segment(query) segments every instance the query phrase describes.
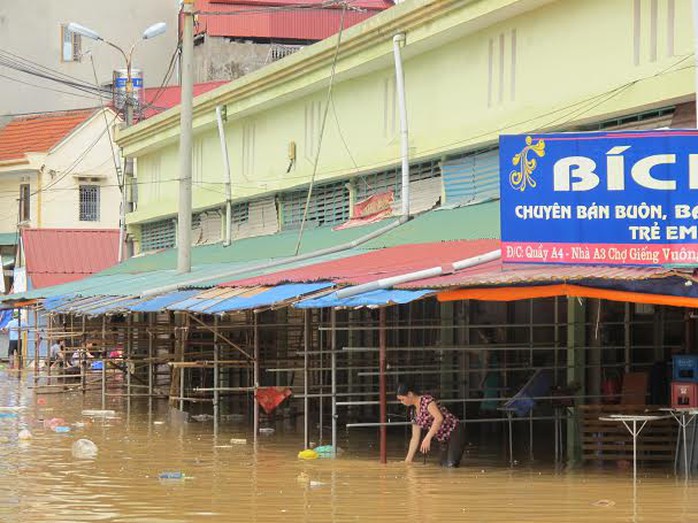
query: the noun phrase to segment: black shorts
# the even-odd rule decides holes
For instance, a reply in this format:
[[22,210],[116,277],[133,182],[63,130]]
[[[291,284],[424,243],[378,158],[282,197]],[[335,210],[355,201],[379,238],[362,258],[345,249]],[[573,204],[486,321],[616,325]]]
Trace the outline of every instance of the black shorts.
[[459,422],[451,434],[449,440],[441,445],[441,457],[440,462],[443,467],[458,467],[464,452],[466,444],[466,437],[464,424]]
[[19,341],[17,340],[11,340],[9,341],[8,352],[8,356],[11,356],[17,353],[19,348]]

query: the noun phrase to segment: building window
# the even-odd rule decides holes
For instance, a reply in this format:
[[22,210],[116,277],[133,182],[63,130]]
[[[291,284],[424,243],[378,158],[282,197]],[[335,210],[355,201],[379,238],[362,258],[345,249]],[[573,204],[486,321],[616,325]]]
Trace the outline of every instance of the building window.
[[25,222],[30,220],[30,198],[31,194],[30,189],[30,184],[20,184],[19,201],[19,222]]
[[95,222],[100,220],[100,215],[99,211],[100,205],[100,187],[96,185],[81,185],[79,188],[79,220]]
[[66,23],[61,26],[61,58],[63,62],[76,62],[80,61],[81,55],[81,35],[72,32],[68,30]]

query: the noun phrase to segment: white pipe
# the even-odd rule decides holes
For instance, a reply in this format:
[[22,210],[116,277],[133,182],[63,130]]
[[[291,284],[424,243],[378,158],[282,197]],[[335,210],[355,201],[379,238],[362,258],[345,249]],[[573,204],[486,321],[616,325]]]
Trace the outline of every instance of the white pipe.
[[225,187],[226,207],[226,217],[224,246],[229,246],[231,243],[232,193],[231,183],[232,185],[229,154],[226,140],[222,114],[222,106],[216,106],[216,115],[220,142],[224,167],[226,175]]
[[[438,266],[401,275],[381,279],[364,284],[341,289],[336,292],[337,298],[344,298],[371,291],[395,286],[396,285],[426,278],[439,276],[444,273],[444,266]],[[496,250],[485,254],[457,261],[451,264],[451,270],[455,271],[483,264],[501,258],[501,250]]]
[[400,118],[401,150],[402,169],[401,206],[401,212],[403,221],[409,219],[410,209],[410,195],[409,184],[410,180],[409,169],[409,140],[405,86],[404,75],[400,50],[401,45],[405,42],[405,34],[399,34],[394,36],[393,41],[393,46],[395,66],[396,84],[396,89],[398,100],[398,106]]
[[189,286],[207,282],[213,279],[230,278],[248,272],[269,269],[330,254],[354,248],[373,239],[378,237],[402,224],[399,220],[390,223],[386,226],[347,243],[307,253],[303,255],[280,259],[250,267],[245,267],[234,270],[208,274],[207,276],[194,279],[143,291],[140,296],[145,297],[178,290],[181,286]]

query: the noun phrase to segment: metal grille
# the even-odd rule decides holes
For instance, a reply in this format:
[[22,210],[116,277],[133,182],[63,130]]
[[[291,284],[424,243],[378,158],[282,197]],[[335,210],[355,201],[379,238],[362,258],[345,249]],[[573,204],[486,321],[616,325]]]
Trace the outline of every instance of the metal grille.
[[[174,219],[168,219],[155,222],[147,223],[141,225],[141,252],[171,248],[176,245],[176,228]],[[194,222],[194,217],[192,221]]]
[[[348,220],[350,211],[349,200],[349,192],[343,181],[314,187],[309,206],[306,224],[318,226],[339,224]],[[303,189],[281,194],[282,216],[282,229],[299,229],[302,219],[307,197],[307,189]]]
[[249,222],[249,202],[240,202],[242,203],[233,204],[231,207],[231,218],[233,226],[243,224]]
[[19,217],[20,221],[30,221],[30,196],[31,198],[30,184],[20,184],[19,205]]
[[[395,204],[401,200],[401,169],[398,167],[389,170],[357,177],[355,181],[356,187],[356,200],[361,201],[375,194],[391,190],[393,191]],[[440,175],[440,169],[438,161],[434,160],[412,165],[410,165],[410,182],[436,177]]]
[[271,44],[269,55],[267,62],[272,62],[281,59],[294,53],[298,51],[305,46],[295,45]]
[[79,221],[87,221],[94,222],[100,220],[100,187],[97,185],[81,185],[79,188]]
[[461,205],[500,198],[499,173],[499,149],[490,149],[490,150],[471,153],[446,161],[441,165],[446,205]]

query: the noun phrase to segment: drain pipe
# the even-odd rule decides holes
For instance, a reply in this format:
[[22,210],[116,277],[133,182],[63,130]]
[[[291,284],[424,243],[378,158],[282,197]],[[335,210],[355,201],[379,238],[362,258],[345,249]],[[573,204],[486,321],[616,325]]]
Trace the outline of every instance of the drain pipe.
[[485,254],[454,262],[450,267],[446,266],[449,270],[444,270],[445,266],[439,266],[401,275],[386,278],[363,284],[342,289],[336,291],[337,298],[347,298],[359,294],[376,290],[388,288],[400,284],[427,278],[439,276],[443,274],[472,267],[496,260],[501,257],[501,250],[496,250]]
[[405,34],[401,33],[393,36],[393,47],[395,66],[396,89],[398,100],[398,106],[400,118],[401,160],[402,183],[401,186],[401,219],[402,223],[406,222],[409,218],[410,212],[410,194],[409,183],[410,179],[409,170],[409,139],[405,87],[404,74],[401,56],[400,48],[406,42]]
[[231,244],[232,197],[231,180],[231,173],[229,156],[223,121],[222,106],[216,106],[216,115],[223,162],[226,175],[225,188],[226,205],[225,212],[225,236],[223,245],[227,247]]

